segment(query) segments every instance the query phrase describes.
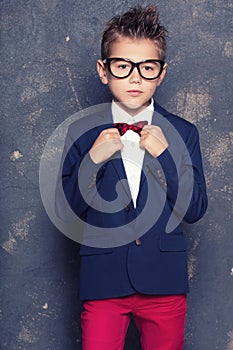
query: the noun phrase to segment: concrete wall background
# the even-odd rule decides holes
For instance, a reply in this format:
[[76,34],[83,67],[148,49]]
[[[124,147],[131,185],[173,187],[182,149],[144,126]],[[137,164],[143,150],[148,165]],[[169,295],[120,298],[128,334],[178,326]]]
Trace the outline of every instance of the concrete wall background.
[[[0,141],[1,145],[0,190],[1,201],[0,274],[0,348],[9,350],[18,349],[48,350],[81,349],[79,316],[80,304],[77,298],[78,282],[78,245],[61,234],[48,219],[41,202],[38,183],[39,162],[47,139],[61,122],[77,111],[92,105],[109,101],[109,93],[100,83],[95,72],[95,62],[99,55],[99,38],[106,20],[113,15],[139,3],[133,0],[111,1],[102,0],[98,2],[73,0],[1,0],[1,43],[1,93],[0,97],[1,111]],[[187,228],[187,241],[189,252],[189,271],[191,292],[189,296],[189,310],[187,324],[185,350],[233,350],[233,258],[232,221],[232,143],[233,139],[232,116],[232,62],[233,50],[231,29],[233,8],[231,0],[167,0],[158,2],[162,22],[170,31],[168,58],[169,68],[166,79],[158,91],[156,100],[167,109],[195,123],[199,129],[209,196],[209,209],[204,218],[196,224]],[[128,333],[125,350],[140,350],[137,332],[132,322]]]

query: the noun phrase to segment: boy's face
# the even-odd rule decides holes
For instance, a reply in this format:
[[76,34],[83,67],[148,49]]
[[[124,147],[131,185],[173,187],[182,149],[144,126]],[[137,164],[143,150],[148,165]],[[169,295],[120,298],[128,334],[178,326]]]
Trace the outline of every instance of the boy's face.
[[[151,80],[147,80],[141,77],[136,67],[133,70],[131,74],[127,77],[122,79],[112,76],[108,70],[107,66],[100,60],[98,60],[97,65],[98,73],[103,84],[108,84],[113,96],[114,101],[122,103],[121,105],[129,114],[134,115],[136,114],[148,106],[151,98],[155,92],[156,88],[160,85],[165,75],[167,66],[165,63],[161,74],[157,79]],[[160,59],[159,55],[159,51],[154,42],[148,39],[134,39],[126,37],[120,37],[111,44],[111,53],[109,57],[129,59],[134,62],[140,62],[149,59]]]

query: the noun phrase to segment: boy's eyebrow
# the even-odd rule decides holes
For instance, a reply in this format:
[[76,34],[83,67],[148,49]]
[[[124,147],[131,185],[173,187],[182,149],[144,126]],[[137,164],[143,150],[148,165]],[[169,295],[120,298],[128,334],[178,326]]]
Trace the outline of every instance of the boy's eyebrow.
[[121,56],[109,56],[108,58],[124,59],[127,60],[134,62],[134,63],[139,62],[145,61],[148,60],[160,60],[160,58],[159,57],[155,58],[156,57],[152,58],[151,57],[149,58],[144,58],[137,61],[138,60],[135,60],[132,58]]

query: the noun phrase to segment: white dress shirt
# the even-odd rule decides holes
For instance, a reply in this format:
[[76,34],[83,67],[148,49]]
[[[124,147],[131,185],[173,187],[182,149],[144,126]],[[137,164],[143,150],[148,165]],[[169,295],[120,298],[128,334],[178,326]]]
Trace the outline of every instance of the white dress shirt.
[[[139,190],[142,166],[145,152],[139,145],[140,136],[135,132],[129,129],[122,137],[121,135],[121,140],[124,145],[121,154],[131,193],[133,202],[136,208],[136,202]],[[120,105],[112,101],[112,114],[114,123],[121,123],[133,124],[139,121],[147,121],[149,126],[151,123],[154,110],[154,102],[152,98],[149,106],[135,116],[130,115],[119,106]]]

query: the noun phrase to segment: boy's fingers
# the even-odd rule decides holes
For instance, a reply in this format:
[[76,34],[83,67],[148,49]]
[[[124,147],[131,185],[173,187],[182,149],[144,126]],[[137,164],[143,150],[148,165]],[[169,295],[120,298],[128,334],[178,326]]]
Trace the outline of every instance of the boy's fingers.
[[145,142],[145,140],[148,136],[148,134],[145,134],[141,136],[139,143],[142,143],[144,140]]
[[115,128],[109,128],[111,129],[107,129],[103,130],[99,136],[99,137],[110,138],[110,139],[113,138],[120,138],[120,136],[119,131]]
[[153,125],[145,125],[143,129],[143,131],[146,131],[150,133],[155,136],[161,134],[163,134],[163,132],[161,128],[157,126]]
[[142,128],[141,134],[141,138],[145,136],[146,135],[148,135],[148,131],[147,131],[143,129]]
[[143,129],[141,133],[141,135],[149,135],[153,137],[163,144],[164,144],[167,148],[168,144],[166,137],[165,137],[163,132],[161,128],[157,126],[153,125],[146,125]]
[[105,129],[100,133],[103,134],[110,134],[115,135],[113,134],[118,135],[119,135],[119,132],[117,128],[108,128],[110,129]]

